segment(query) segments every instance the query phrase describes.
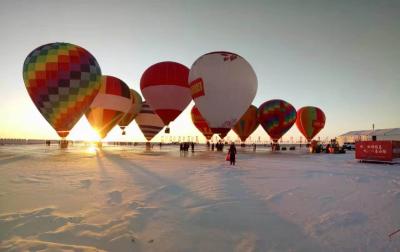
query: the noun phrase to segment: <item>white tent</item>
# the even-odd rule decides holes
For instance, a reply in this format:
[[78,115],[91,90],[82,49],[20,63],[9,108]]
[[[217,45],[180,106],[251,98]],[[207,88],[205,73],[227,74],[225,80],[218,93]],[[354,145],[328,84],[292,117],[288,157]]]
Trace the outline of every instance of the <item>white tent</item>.
[[346,142],[353,143],[360,141],[372,140],[372,136],[376,136],[377,140],[395,140],[400,141],[400,128],[391,128],[389,129],[365,130],[355,131],[351,131],[341,135],[337,137],[337,142],[338,140],[339,145],[344,145],[342,144]]

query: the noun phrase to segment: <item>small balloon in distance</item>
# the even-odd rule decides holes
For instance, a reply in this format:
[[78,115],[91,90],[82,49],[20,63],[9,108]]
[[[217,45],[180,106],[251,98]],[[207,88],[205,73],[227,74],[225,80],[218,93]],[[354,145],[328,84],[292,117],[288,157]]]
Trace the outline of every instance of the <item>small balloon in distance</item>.
[[309,142],[323,129],[325,125],[326,119],[325,115],[323,111],[317,107],[309,106],[308,106],[300,108],[297,112],[297,116],[296,125],[299,130],[307,140]]

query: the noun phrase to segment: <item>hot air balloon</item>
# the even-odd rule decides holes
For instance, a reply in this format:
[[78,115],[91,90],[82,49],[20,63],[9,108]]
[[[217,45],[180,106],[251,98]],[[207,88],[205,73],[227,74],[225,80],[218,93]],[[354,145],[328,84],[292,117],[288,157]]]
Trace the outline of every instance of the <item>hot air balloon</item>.
[[323,129],[325,125],[325,121],[326,121],[325,115],[322,110],[316,107],[308,106],[300,108],[297,112],[297,116],[296,125],[299,130],[304,136],[307,140],[309,143],[313,138],[313,137],[319,133],[321,129]]
[[221,130],[222,129],[216,131],[218,132],[215,133],[219,134],[220,138],[223,139],[225,138],[231,129],[225,129]]
[[25,60],[23,67],[23,78],[28,92],[32,100],[42,115],[56,131],[60,137],[65,138],[73,127],[89,107],[100,89],[101,70],[95,58],[87,51],[79,46],[67,43],[50,43],[37,48],[30,53]]
[[191,118],[193,123],[198,130],[204,135],[207,140],[209,140],[212,138],[213,134],[207,123],[200,113],[200,112],[196,106],[193,106],[191,110]]
[[243,58],[236,54],[228,52],[212,52],[199,57],[193,64],[189,73],[189,80],[192,96],[195,102],[196,106],[207,122],[212,132],[221,134],[221,136],[226,135],[250,106],[256,94],[257,88],[257,78],[255,73],[250,64]]
[[269,135],[275,144],[292,126],[296,120],[296,111],[294,107],[289,103],[283,100],[275,99],[263,103],[258,110],[258,120],[261,125],[264,129]]
[[129,87],[121,80],[115,77],[111,76],[102,76],[101,81],[101,87],[98,94],[90,106],[88,110],[85,114],[90,124],[97,132],[100,138],[104,138],[108,133],[121,119],[129,110],[131,107],[132,101],[131,103],[130,91]]
[[149,141],[157,134],[161,131],[164,126],[164,124],[160,117],[153,111],[147,103],[145,100],[142,104],[142,108],[140,112],[135,119],[139,127],[147,140],[148,141]]
[[259,125],[258,119],[257,116],[257,109],[258,108],[253,105],[251,105],[242,117],[238,121],[233,129],[236,134],[238,135],[242,142],[243,142],[256,130]]
[[128,112],[128,113],[125,114],[119,122],[118,124],[120,127],[122,131],[122,135],[125,135],[125,127],[127,127],[139,113],[142,107],[142,99],[139,93],[138,94],[135,90],[131,89],[130,91],[131,101],[131,106]]
[[140,85],[141,91],[145,99],[154,111],[162,120],[165,125],[167,125],[178,117],[181,112],[185,109],[192,99],[188,83],[188,79],[189,69],[185,66],[179,63],[173,62],[160,62],[149,67],[143,74],[141,78]]

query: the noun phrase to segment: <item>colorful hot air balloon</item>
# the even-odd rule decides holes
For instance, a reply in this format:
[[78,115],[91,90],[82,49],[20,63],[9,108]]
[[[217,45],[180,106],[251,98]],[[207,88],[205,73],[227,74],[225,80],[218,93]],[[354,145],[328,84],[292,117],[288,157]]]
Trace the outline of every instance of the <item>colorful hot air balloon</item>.
[[184,65],[174,62],[160,62],[149,67],[143,74],[141,78],[140,85],[141,91],[144,97],[147,102],[155,112],[162,120],[165,125],[167,125],[178,117],[181,112],[185,109],[192,99],[188,83],[188,79],[189,69]]
[[238,135],[242,142],[243,142],[256,130],[259,125],[258,119],[257,116],[257,109],[258,108],[253,105],[251,105],[242,117],[238,121],[233,129],[236,134]]
[[256,94],[257,88],[257,78],[255,73],[250,64],[243,58],[236,54],[228,52],[212,52],[202,56],[195,61],[190,69],[189,80],[192,96],[196,105],[213,132],[223,135],[229,132],[229,131],[246,111],[251,104]]
[[139,113],[142,107],[142,99],[139,93],[138,94],[135,90],[131,89],[130,91],[131,101],[131,106],[128,112],[128,113],[125,114],[119,122],[118,124],[120,127],[122,131],[122,134],[125,135],[125,127],[127,127]]
[[289,103],[283,100],[275,99],[263,103],[258,110],[258,120],[261,125],[264,129],[269,135],[275,144],[292,126],[296,120],[296,111],[294,107]]
[[307,107],[303,107],[298,110],[297,112],[297,116],[296,125],[299,130],[309,142],[313,139],[313,137],[319,133],[321,129],[323,129],[325,125],[325,121],[326,121],[325,115],[322,110],[316,107],[308,106]]
[[200,112],[196,106],[193,106],[191,110],[191,118],[193,123],[198,130],[204,135],[207,140],[209,140],[212,138],[213,134],[207,123],[200,113]]
[[101,70],[95,58],[87,51],[79,46],[67,43],[52,43],[38,47],[29,54],[25,60],[23,67],[23,78],[28,92],[32,100],[42,115],[57,132],[60,137],[65,138],[76,123],[87,110],[97,94],[100,87]]
[[85,114],[90,124],[97,132],[100,137],[104,138],[108,133],[121,119],[129,110],[131,107],[132,101],[131,103],[130,91],[129,87],[121,80],[115,77],[109,76],[102,76],[101,81],[101,87],[98,94],[88,110]]
[[142,108],[140,112],[135,119],[139,127],[147,140],[148,141],[149,141],[157,134],[161,131],[164,126],[164,124],[160,117],[153,111],[147,103],[145,100],[142,104]]

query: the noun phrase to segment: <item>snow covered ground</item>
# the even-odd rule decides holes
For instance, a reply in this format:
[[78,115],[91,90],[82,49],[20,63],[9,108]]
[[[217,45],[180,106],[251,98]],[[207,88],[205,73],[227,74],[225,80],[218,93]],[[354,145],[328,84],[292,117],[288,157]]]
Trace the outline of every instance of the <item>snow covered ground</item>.
[[305,149],[275,153],[259,148],[256,153],[249,150],[239,150],[237,166],[232,167],[224,161],[226,153],[205,151],[204,147],[198,147],[195,153],[180,154],[177,146],[154,147],[152,151],[145,151],[143,146],[133,147],[115,147],[107,146],[100,150],[92,148],[75,146],[65,150],[40,145],[36,146],[0,146],[0,251],[49,251],[60,250],[83,251],[349,251],[400,251],[400,234],[394,235],[390,241],[388,234],[400,227],[400,165],[363,164],[355,161],[353,151],[343,155],[315,154],[305,153]]

